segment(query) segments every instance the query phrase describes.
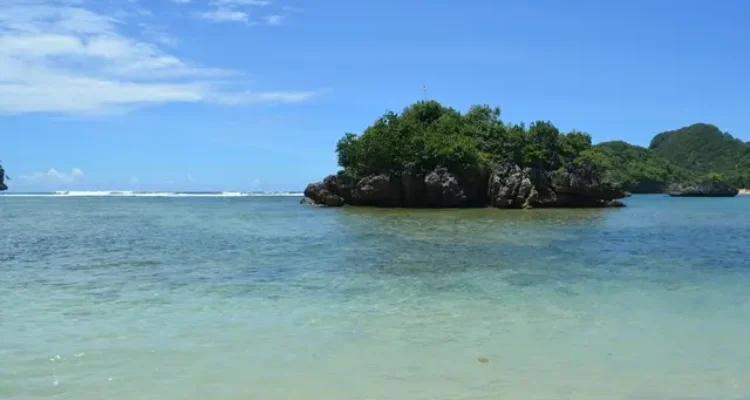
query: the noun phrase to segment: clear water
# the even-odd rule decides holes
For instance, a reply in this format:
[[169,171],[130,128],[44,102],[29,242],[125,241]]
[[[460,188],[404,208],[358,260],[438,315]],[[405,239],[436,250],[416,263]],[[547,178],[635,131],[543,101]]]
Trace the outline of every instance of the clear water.
[[8,399],[450,399],[750,399],[750,196],[727,199],[675,199],[659,196],[635,196],[624,210],[493,210],[414,211],[358,209],[318,209],[299,205],[296,198],[0,198],[0,398]]

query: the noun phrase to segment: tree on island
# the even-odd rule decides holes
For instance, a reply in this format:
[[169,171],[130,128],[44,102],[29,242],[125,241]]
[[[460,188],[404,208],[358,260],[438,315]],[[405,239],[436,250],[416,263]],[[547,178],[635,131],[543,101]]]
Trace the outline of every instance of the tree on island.
[[713,188],[722,187],[722,193],[733,193],[733,187],[750,187],[750,145],[711,125],[701,123],[655,135],[648,149],[617,140],[593,145],[590,135],[578,131],[562,132],[549,121],[536,121],[529,125],[506,123],[500,117],[500,109],[477,104],[464,113],[434,101],[421,101],[406,107],[401,113],[387,112],[360,134],[348,133],[337,142],[336,149],[342,171],[306,191],[315,202],[333,205],[347,204],[405,206],[495,205],[499,207],[572,206],[605,204],[624,195],[622,189],[636,193],[676,193],[676,188],[697,187],[710,172],[721,174],[721,182],[714,180]]
[[332,205],[352,204],[359,205],[423,207],[447,207],[492,205],[497,207],[526,208],[533,206],[599,206],[626,195],[611,178],[612,163],[601,149],[594,147],[588,134],[576,131],[563,133],[549,121],[537,121],[529,125],[504,123],[500,117],[500,109],[484,105],[474,105],[465,114],[434,101],[421,101],[407,107],[401,113],[387,112],[360,134],[347,133],[337,143],[338,162],[343,171],[307,188],[306,196],[317,203]]
[[339,164],[346,172],[355,177],[359,177],[386,172],[397,173],[408,169],[424,173],[442,167],[459,172],[477,172],[486,171],[497,165],[511,163],[523,168],[535,168],[547,171],[557,170],[571,163],[584,164],[604,175],[612,166],[604,152],[592,145],[590,134],[576,131],[563,134],[549,121],[537,121],[527,127],[523,124],[506,124],[500,118],[500,109],[483,105],[473,106],[464,114],[434,101],[424,101],[409,106],[400,114],[388,112],[377,120],[360,135],[348,133],[336,145]]

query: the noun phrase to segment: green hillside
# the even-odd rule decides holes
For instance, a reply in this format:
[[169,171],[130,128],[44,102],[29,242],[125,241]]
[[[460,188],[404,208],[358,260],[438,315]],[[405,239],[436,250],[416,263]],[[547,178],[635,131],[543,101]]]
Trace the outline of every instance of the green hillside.
[[704,175],[710,173],[719,173],[730,183],[736,186],[745,187],[750,186],[750,144],[740,140],[710,124],[698,123],[677,130],[660,133],[653,138],[649,147],[654,153],[673,164],[698,175]]
[[614,178],[625,185],[631,193],[656,193],[663,192],[669,184],[688,181],[694,178],[693,174],[661,157],[651,150],[621,141],[602,142],[596,146],[606,154],[614,167],[613,172]]

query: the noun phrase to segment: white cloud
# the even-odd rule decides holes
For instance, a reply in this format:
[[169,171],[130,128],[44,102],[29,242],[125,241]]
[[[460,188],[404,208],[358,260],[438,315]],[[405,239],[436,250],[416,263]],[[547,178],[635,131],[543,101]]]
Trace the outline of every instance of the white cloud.
[[172,1],[173,3],[182,4],[186,4],[191,2],[191,0],[169,0]]
[[62,183],[72,183],[84,177],[84,174],[82,170],[78,168],[73,168],[70,173],[56,171],[58,170],[53,168],[45,172],[35,172],[31,174],[21,176],[21,179],[33,182]]
[[218,8],[213,10],[204,12],[197,13],[196,15],[201,18],[217,22],[235,21],[238,22],[248,22],[248,15],[246,12],[224,8]]
[[[208,3],[214,8],[208,11],[198,12],[194,14],[198,17],[216,22],[239,22],[248,23],[250,20],[250,14],[249,7],[264,7],[269,5],[273,2],[266,0],[212,0]],[[259,22],[253,21],[250,25],[257,25]]]
[[[162,35],[144,35],[140,39],[124,33],[132,31],[130,17],[117,18],[84,7],[80,0],[0,0],[0,113],[20,113],[43,112],[83,114],[105,114],[126,112],[140,106],[170,103],[210,103],[231,105],[264,102],[278,102],[289,103],[307,100],[317,92],[251,92],[240,79],[239,73],[223,69],[198,66],[164,50],[160,45],[177,42],[162,30]],[[247,13],[230,9],[217,9],[209,16],[216,20],[247,21]],[[141,12],[134,18],[144,18]],[[143,29],[143,22],[135,22]],[[227,4],[239,4],[235,0]]]
[[228,105],[247,104],[272,103],[290,104],[303,102],[312,98],[322,93],[321,91],[310,91],[306,92],[251,92],[237,93],[230,95],[223,95],[219,98],[211,99],[215,103]]
[[139,179],[137,177],[133,176],[131,178],[130,176],[129,183],[131,185],[137,185],[139,183]]
[[278,25],[282,24],[283,16],[279,15],[269,15],[263,17],[263,20],[266,24],[271,25]]

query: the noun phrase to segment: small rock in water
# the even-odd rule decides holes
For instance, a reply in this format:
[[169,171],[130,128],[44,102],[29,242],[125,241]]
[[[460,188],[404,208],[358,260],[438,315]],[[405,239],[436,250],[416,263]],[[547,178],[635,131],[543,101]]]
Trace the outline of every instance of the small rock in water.
[[490,362],[490,359],[486,357],[479,357],[478,360],[481,363],[485,364]]

